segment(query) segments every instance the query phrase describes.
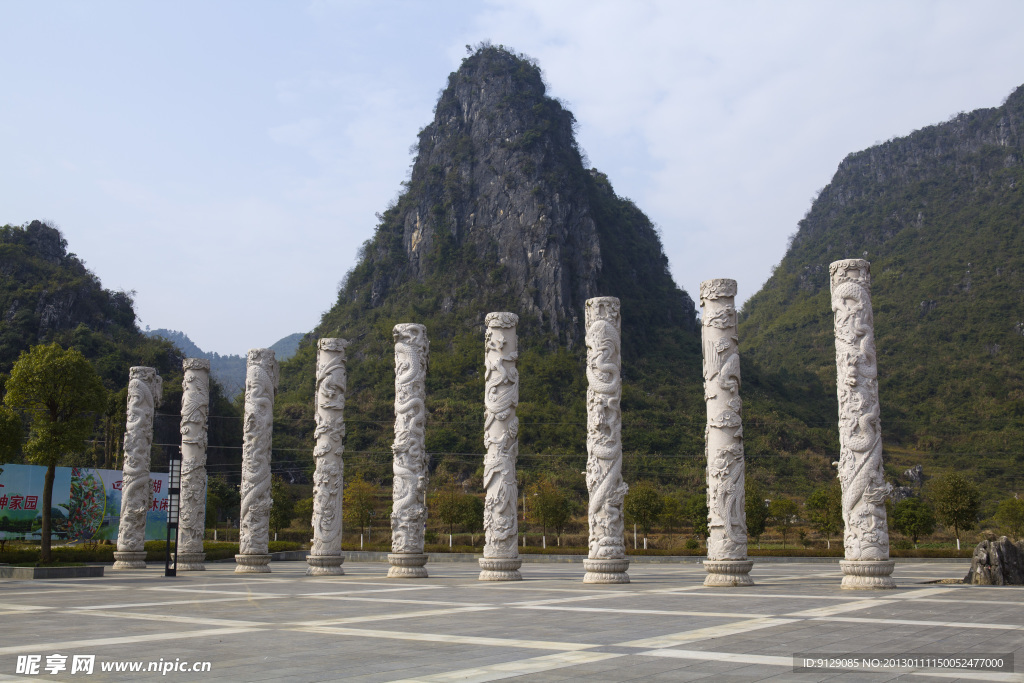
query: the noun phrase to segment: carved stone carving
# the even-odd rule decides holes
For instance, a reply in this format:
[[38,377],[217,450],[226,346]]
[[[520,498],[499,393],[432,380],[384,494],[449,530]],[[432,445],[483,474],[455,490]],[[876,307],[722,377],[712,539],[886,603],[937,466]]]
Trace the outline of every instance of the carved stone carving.
[[487,452],[485,456],[483,481],[486,492],[484,516],[485,541],[484,556],[479,561],[481,567],[480,580],[521,580],[518,546],[516,462],[518,453],[518,419],[515,412],[518,404],[519,379],[516,363],[518,357],[516,327],[519,317],[510,312],[493,312],[486,315],[485,352],[485,414],[484,441]]
[[272,504],[271,491],[271,452],[273,425],[273,403],[279,375],[279,367],[272,349],[252,349],[248,352],[244,407],[241,499],[239,537],[239,553],[236,557],[236,573],[268,573],[270,557],[268,550],[269,540],[269,515]]
[[744,484],[745,470],[740,390],[740,369],[735,302],[737,282],[730,279],[712,279],[701,283],[703,370],[707,423],[705,432],[707,473],[708,536],[705,586],[743,586],[754,585],[749,575],[752,564],[747,558],[747,537]]
[[344,466],[342,457],[344,450],[343,439],[345,435],[344,411],[347,387],[346,348],[350,341],[339,338],[323,338],[318,341],[316,375],[315,436],[316,444],[313,454],[315,461],[312,526],[314,534],[313,543],[307,559],[307,576],[343,575],[342,534],[343,527],[342,512]]
[[146,516],[152,502],[150,469],[154,414],[162,399],[162,380],[153,367],[130,367],[127,402],[127,427],[124,439],[124,458],[118,540],[113,569],[128,569],[145,568],[145,538]]
[[423,553],[425,524],[427,518],[426,495],[430,463],[425,448],[425,384],[429,347],[425,325],[404,323],[395,326],[393,330],[395,345],[395,439],[393,445],[393,473],[392,552],[389,556],[390,569],[387,576],[395,578],[425,578],[428,574],[425,565],[428,556]]
[[207,480],[206,463],[207,458],[210,360],[201,358],[188,358],[183,361],[184,375],[182,385],[183,390],[180,427],[182,460],[181,467],[179,521],[176,563],[178,571],[200,571],[205,569],[203,543],[205,531],[205,515]]
[[586,471],[586,481],[589,494],[589,554],[584,563],[585,570],[584,583],[629,583],[624,537],[623,503],[628,488],[622,477],[621,410],[621,320],[619,299],[612,297],[599,297],[586,300],[585,313],[587,356],[586,374],[588,379],[587,402],[588,415],[587,432],[588,461]]
[[892,487],[883,480],[882,446],[872,308],[870,296],[870,265],[866,260],[850,259],[830,263],[831,305],[834,315],[840,443],[839,476],[841,482],[844,526],[845,562],[841,563],[844,575],[841,588],[896,588],[895,581],[890,577],[894,563],[889,562],[889,545],[884,501]]

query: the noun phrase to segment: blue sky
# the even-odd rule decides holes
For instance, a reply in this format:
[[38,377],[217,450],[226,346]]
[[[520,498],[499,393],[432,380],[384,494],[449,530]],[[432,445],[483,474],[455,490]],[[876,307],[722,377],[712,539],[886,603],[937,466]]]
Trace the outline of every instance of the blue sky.
[[184,330],[203,349],[236,354],[315,326],[387,202],[395,197],[408,173],[416,132],[430,121],[437,95],[466,52],[465,45],[488,39],[538,58],[552,95],[564,99],[579,121],[579,140],[594,166],[607,173],[619,194],[632,198],[660,227],[676,281],[694,296],[701,279],[735,277],[743,300],[758,289],[785,252],[787,238],[845,155],[975,108],[997,106],[1024,80],[1024,2],[615,2],[564,0],[461,2],[25,2],[9,0],[0,4],[4,57],[0,62],[0,151],[0,223],[22,224],[39,217],[59,225],[70,246],[110,289],[134,290],[140,324]]

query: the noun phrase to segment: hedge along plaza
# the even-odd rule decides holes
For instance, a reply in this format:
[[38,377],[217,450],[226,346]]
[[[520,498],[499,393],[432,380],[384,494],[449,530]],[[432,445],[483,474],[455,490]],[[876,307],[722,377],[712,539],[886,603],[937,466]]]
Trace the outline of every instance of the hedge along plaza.
[[[841,450],[840,461],[846,553],[844,588],[893,588],[884,499],[888,489],[881,475],[881,435],[868,261],[843,259],[830,265],[835,326]],[[708,413],[706,436],[709,525],[708,584],[723,587],[750,586],[743,490],[744,464],[734,280],[718,279],[701,283],[705,395]],[[621,505],[628,487],[621,479],[620,301],[613,297],[597,297],[586,301],[588,398],[587,483],[590,494],[590,549],[584,582],[628,583]],[[485,547],[479,579],[489,581],[519,580],[516,465],[518,453],[518,420],[515,413],[519,398],[517,315],[496,311],[485,316],[485,411],[484,510]],[[426,419],[424,385],[429,344],[424,326],[406,322],[395,326],[396,418],[395,426],[392,578],[427,578],[421,526],[427,517],[424,499],[429,471],[423,440]],[[340,533],[347,339],[319,340],[313,520],[314,544],[309,573],[343,575]],[[245,399],[242,494],[237,572],[269,573],[270,467],[274,396],[278,381],[279,367],[270,348],[249,351]],[[152,418],[136,420],[140,433],[131,443],[144,443],[146,424],[152,441]],[[129,389],[129,414],[144,401]]]

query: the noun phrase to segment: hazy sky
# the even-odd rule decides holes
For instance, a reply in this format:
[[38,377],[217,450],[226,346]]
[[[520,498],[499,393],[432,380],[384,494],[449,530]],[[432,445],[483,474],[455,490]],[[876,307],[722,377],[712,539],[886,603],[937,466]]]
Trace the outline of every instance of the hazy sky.
[[201,348],[235,354],[314,327],[336,298],[337,286],[409,169],[416,132],[431,120],[434,101],[470,45],[488,38],[539,59],[552,95],[565,100],[579,121],[579,140],[594,166],[608,174],[618,194],[630,197],[660,226],[675,280],[693,296],[701,279],[735,277],[743,300],[759,288],[784,253],[788,237],[845,155],[972,109],[999,105],[1024,79],[1024,2],[670,2],[538,0],[474,2],[325,1],[311,2],[47,2],[7,0],[0,4],[3,57],[0,61],[0,224],[51,220],[107,288],[134,290],[140,325],[184,330]]

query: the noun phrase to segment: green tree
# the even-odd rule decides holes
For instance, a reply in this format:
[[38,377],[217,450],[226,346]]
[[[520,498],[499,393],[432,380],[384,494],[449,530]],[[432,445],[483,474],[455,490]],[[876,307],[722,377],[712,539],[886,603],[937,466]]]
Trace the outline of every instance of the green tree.
[[682,503],[676,496],[666,494],[663,498],[663,505],[661,519],[667,532],[672,533],[676,531],[683,523],[686,519],[686,512]]
[[769,520],[777,530],[779,530],[783,538],[783,548],[786,547],[787,536],[790,529],[795,525],[799,511],[798,505],[792,500],[788,498],[779,496],[771,500],[768,510]]
[[562,489],[551,478],[544,478],[536,485],[531,508],[532,515],[542,525],[544,537],[549,527],[555,530],[560,546],[560,536],[571,516],[572,510],[572,502]]
[[841,485],[837,479],[825,487],[817,489],[811,494],[806,503],[809,520],[815,528],[820,533],[826,537],[826,542],[829,549],[831,536],[841,533],[843,529]]
[[454,532],[454,526],[460,522],[463,515],[463,495],[454,477],[450,476],[445,476],[438,482],[438,486],[430,498],[431,508],[431,516],[439,520],[443,525],[447,526],[450,537]]
[[765,492],[758,482],[748,477],[745,482],[745,513],[748,535],[754,538],[760,547],[760,537],[765,532],[768,516],[768,506],[765,500]]
[[344,489],[343,498],[343,520],[345,524],[357,527],[361,533],[367,533],[368,537],[375,507],[377,490],[375,486],[359,477],[355,477],[349,480]]
[[85,441],[92,433],[96,414],[105,407],[106,393],[99,376],[86,358],[75,349],[65,349],[55,343],[33,347],[19,356],[6,383],[5,406],[28,417],[30,437],[24,447],[25,455],[30,462],[46,466],[42,507],[41,558],[43,562],[51,562],[51,518],[53,485],[56,467],[65,458],[85,448]]
[[294,516],[294,499],[288,490],[283,478],[278,475],[273,475],[271,485],[272,504],[269,521],[271,529],[275,535],[283,528],[287,528]]
[[980,505],[980,494],[975,484],[965,476],[953,471],[931,481],[931,497],[934,501],[936,516],[941,523],[954,529],[958,551],[960,548],[960,532],[973,529],[976,523]]
[[1008,530],[1013,537],[1020,538],[1024,535],[1024,499],[1015,498],[1006,499],[1001,501],[997,509],[996,516],[997,521]]
[[462,500],[460,522],[465,529],[471,534],[471,543],[475,546],[475,536],[483,531],[484,511],[484,501],[481,497],[470,494],[465,494]]
[[660,517],[664,504],[661,496],[652,484],[642,481],[630,486],[625,498],[624,510],[627,520],[640,526],[646,539]]
[[917,497],[909,497],[898,502],[893,508],[891,522],[894,529],[900,533],[911,538],[916,549],[919,537],[929,535],[934,532],[936,524],[934,514],[930,506]]
[[207,526],[215,526],[222,512],[227,517],[240,511],[240,496],[237,487],[228,483],[218,476],[209,476],[207,484],[206,521]]
[[700,537],[706,541],[709,531],[708,519],[709,513],[706,494],[694,494],[688,498],[684,506],[684,513],[685,517],[692,525],[694,534]]
[[295,502],[294,511],[294,515],[304,530],[312,530],[312,519],[314,508],[314,499],[310,497],[300,499]]

